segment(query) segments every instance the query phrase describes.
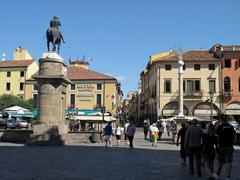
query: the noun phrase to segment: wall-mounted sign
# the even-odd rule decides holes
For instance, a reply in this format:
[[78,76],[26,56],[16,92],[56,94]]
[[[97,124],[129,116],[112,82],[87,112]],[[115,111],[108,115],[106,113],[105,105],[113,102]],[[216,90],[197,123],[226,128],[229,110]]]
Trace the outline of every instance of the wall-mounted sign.
[[79,91],[88,90],[92,90],[94,88],[93,84],[79,84],[78,83],[77,88]]
[[92,97],[94,97],[94,94],[77,94],[77,98],[78,97],[80,101],[91,101]]
[[78,94],[77,97],[94,97],[94,94]]

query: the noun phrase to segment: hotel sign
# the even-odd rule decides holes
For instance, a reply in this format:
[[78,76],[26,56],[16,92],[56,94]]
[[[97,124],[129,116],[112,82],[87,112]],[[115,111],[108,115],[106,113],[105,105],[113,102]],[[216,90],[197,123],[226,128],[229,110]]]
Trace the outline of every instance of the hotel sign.
[[78,84],[77,87],[78,90],[81,91],[90,90],[94,89],[94,88],[93,84]]

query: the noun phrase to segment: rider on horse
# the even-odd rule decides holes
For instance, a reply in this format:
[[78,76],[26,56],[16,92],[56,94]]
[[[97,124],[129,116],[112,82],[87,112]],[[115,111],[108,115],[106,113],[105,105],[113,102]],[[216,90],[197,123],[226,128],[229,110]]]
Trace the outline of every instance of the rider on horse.
[[53,51],[55,51],[55,44],[58,44],[58,50],[59,52],[61,41],[62,40],[64,44],[65,42],[61,33],[59,29],[59,26],[61,26],[61,23],[58,17],[54,16],[52,20],[50,22],[50,26],[47,31],[48,49],[49,52],[49,42],[52,42],[53,46]]

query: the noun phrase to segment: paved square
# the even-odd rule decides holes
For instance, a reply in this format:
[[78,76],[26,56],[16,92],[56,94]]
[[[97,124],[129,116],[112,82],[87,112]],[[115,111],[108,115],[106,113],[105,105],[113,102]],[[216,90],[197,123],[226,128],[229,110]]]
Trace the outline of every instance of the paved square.
[[[143,133],[139,129],[135,136],[134,142],[135,150],[130,150],[122,141],[120,146],[116,147],[113,141],[113,147],[105,148],[103,143],[91,144],[82,144],[67,146],[46,146],[30,147],[19,144],[0,143],[0,154],[1,164],[0,179],[3,180],[7,179],[12,180],[43,180],[47,179],[68,180],[73,180],[77,179],[84,180],[107,180],[105,179],[114,180],[153,180],[157,179],[176,180],[181,180],[207,179],[205,168],[202,169],[203,175],[200,179],[196,175],[192,176],[188,175],[188,166],[180,166],[179,149],[168,140],[166,134],[156,148],[152,147],[150,142],[143,140]],[[240,165],[240,148],[236,146],[236,150],[234,154],[234,159],[232,175],[232,180],[240,180],[240,173],[239,169]],[[225,171],[222,172],[224,178]]]

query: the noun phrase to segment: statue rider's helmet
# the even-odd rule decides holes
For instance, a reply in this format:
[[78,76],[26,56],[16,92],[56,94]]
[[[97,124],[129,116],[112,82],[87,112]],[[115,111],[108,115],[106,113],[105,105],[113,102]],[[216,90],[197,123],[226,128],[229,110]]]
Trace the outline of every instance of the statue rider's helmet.
[[55,28],[59,28],[57,27],[62,25],[61,24],[58,17],[56,16],[54,16],[52,20],[50,22],[50,27],[53,28],[54,27]]

